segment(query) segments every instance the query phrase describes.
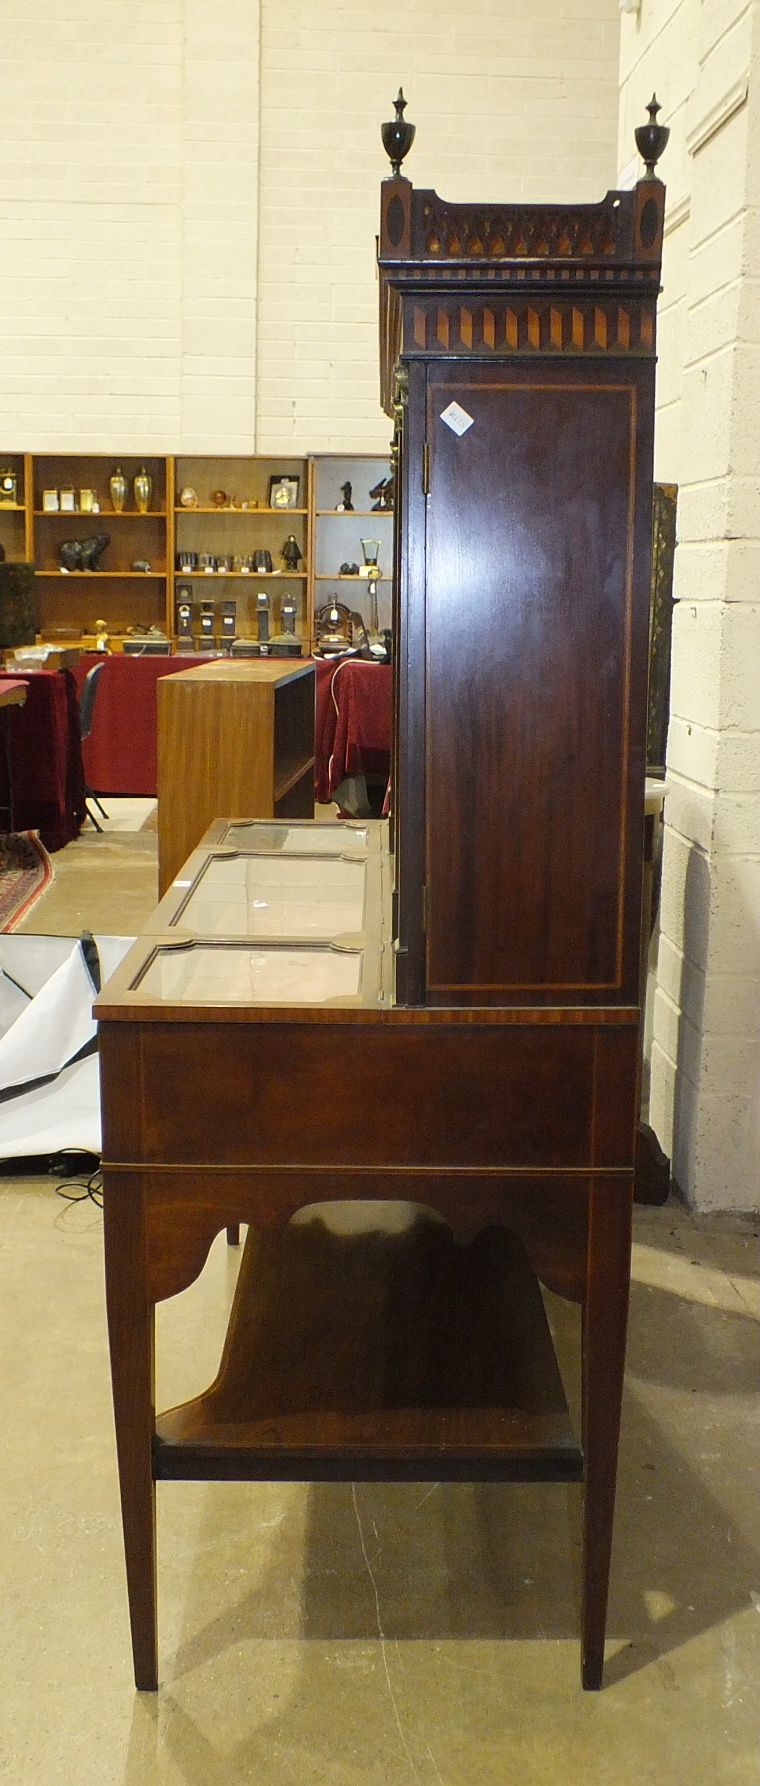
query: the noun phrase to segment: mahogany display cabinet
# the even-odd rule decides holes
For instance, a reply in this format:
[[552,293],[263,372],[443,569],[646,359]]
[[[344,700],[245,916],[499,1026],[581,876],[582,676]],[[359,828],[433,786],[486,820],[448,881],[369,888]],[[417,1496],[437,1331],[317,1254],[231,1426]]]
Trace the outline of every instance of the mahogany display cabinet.
[[[394,588],[396,639],[393,854],[381,826],[219,822],[176,877],[146,931],[99,998],[107,1302],[133,1644],[138,1687],[157,1686],[155,1480],[165,1478],[581,1481],[583,1501],[582,1681],[601,1686],[626,1335],[639,1059],[639,990],[655,330],[664,192],[650,167],[638,187],[586,206],[451,206],[395,174],[383,184],[379,246],[383,399],[395,419],[396,510]],[[197,1278],[215,1234],[244,1220],[251,1225],[219,1375],[203,1397],[156,1417],[153,1396],[153,1306]],[[307,1241],[294,1216],[333,1200],[403,1200],[420,1211],[404,1248]],[[582,1424],[574,1435],[542,1305],[540,1283],[582,1305]]]

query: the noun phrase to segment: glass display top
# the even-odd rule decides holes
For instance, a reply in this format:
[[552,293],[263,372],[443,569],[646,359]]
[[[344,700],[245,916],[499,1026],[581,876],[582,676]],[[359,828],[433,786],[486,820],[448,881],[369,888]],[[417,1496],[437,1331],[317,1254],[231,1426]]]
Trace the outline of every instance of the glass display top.
[[303,822],[297,825],[269,825],[261,821],[244,821],[229,824],[224,836],[224,842],[234,846],[277,852],[287,855],[301,855],[306,854],[332,856],[368,849],[368,830],[364,827],[348,826],[339,823]]
[[330,856],[316,859],[265,856],[212,857],[173,923],[201,935],[243,936],[266,939],[303,937],[325,939],[363,931],[367,864]]
[[363,951],[344,952],[325,948],[255,948],[215,946],[207,943],[193,943],[184,948],[157,949],[136,989],[142,994],[151,994],[163,1002],[308,1005],[360,995],[362,985]]

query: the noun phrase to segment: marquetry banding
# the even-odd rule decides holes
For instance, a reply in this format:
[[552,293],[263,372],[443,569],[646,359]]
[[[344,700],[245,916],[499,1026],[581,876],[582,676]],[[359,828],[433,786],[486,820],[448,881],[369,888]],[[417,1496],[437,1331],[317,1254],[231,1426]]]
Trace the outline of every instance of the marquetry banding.
[[516,295],[508,301],[484,305],[480,301],[415,304],[409,310],[410,347],[423,351],[456,349],[466,353],[491,352],[515,354],[553,353],[651,353],[654,341],[654,321],[651,305],[644,306],[637,301],[627,304],[606,300],[590,305],[557,301],[547,305],[527,302]]

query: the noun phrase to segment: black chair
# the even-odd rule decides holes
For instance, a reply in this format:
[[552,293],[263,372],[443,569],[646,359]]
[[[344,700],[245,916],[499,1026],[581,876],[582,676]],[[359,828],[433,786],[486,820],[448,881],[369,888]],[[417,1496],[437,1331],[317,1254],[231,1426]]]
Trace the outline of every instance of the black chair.
[[[79,705],[81,739],[83,743],[91,733],[99,678],[105,666],[104,661],[91,667],[86,676],[82,688]],[[109,816],[103,807],[97,795],[85,779],[85,803],[92,801],[104,819],[108,820]],[[96,830],[102,834],[103,828],[87,804],[88,814]]]

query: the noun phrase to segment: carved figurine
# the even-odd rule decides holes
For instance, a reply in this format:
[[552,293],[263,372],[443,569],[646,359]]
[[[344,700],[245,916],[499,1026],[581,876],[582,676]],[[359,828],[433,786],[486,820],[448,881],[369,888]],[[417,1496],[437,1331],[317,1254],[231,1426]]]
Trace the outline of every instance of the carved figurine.
[[385,479],[381,479],[369,492],[370,500],[374,499],[372,512],[393,511],[394,502],[393,475]]
[[342,500],[337,506],[338,512],[352,512],[354,508],[352,497],[352,483],[348,480],[342,484],[341,489]]
[[297,572],[299,563],[302,559],[303,555],[293,534],[289,534],[286,539],[281,549],[281,553],[286,569],[293,573]]
[[73,540],[62,542],[57,550],[60,568],[65,572],[88,571],[98,571],[100,557],[110,542],[110,536],[104,533],[89,537],[84,540]]

